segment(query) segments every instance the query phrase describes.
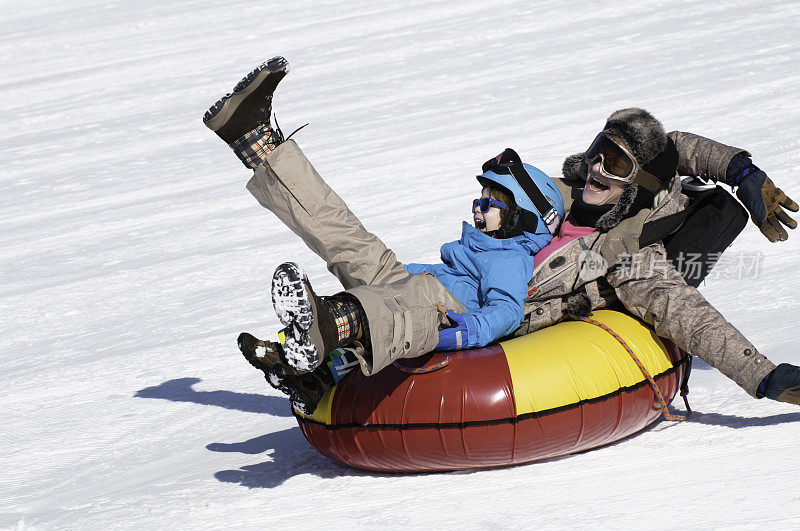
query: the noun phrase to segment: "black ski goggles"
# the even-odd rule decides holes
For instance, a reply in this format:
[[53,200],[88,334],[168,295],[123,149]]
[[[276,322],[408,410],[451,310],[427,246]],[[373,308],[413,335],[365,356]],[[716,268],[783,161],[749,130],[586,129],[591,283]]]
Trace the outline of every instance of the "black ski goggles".
[[473,200],[473,210],[477,207],[479,207],[481,213],[485,213],[489,211],[492,206],[498,207],[499,209],[504,210],[508,209],[507,205],[499,201],[489,197],[481,197]]
[[660,189],[661,183],[656,177],[645,171],[625,145],[601,131],[596,137],[584,154],[584,161],[590,166],[600,160],[600,173],[607,178],[627,183],[635,182],[654,193]]
[[556,210],[536,184],[525,169],[519,156],[512,148],[506,148],[501,154],[485,162],[482,166],[482,172],[492,171],[497,174],[509,174],[513,176],[516,181],[533,204],[542,219],[546,225],[550,225],[558,216]]

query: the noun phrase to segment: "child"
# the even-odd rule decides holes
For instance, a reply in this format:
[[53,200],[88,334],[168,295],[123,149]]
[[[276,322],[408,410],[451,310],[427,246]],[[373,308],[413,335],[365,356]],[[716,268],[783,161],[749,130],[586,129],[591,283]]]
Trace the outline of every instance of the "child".
[[[328,264],[328,268],[340,280],[346,291],[330,296],[318,297],[298,266],[288,262],[278,266],[272,281],[273,305],[283,328],[280,343],[259,340],[248,334],[241,334],[238,345],[249,362],[264,372],[269,383],[290,396],[298,410],[311,413],[325,389],[335,381],[344,360],[352,357],[368,377],[400,358],[419,356],[431,351],[481,347],[516,330],[523,318],[523,305],[534,266],[533,255],[549,243],[564,213],[562,199],[554,183],[539,169],[523,163],[510,148],[483,165],[483,173],[477,177],[482,187],[481,197],[473,201],[473,226],[463,223],[461,239],[441,246],[442,264],[402,264],[376,236],[368,232],[340,198],[324,182],[294,142],[284,138],[280,130],[269,123],[273,91],[289,70],[286,60],[277,56],[252,72],[205,114],[204,123],[232,147],[246,166],[256,171],[247,187],[262,205],[273,212]],[[346,358],[330,359],[331,352],[346,348]]]

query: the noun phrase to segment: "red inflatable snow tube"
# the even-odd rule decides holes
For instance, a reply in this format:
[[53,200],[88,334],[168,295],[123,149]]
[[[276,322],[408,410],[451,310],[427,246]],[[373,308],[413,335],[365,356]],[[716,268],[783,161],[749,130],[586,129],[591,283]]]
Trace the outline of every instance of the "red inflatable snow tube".
[[662,412],[646,379],[625,348],[624,343],[634,352],[654,378],[667,402],[675,397],[687,369],[687,355],[667,341],[663,341],[638,320],[618,312],[598,311],[593,316],[624,339],[622,343],[602,329],[583,322],[564,322],[529,335],[479,349],[449,353],[439,353],[398,363],[368,378],[355,370],[325,396],[311,417],[294,411],[305,438],[322,454],[353,467],[379,471],[408,472],[439,471],[503,466],[560,456],[608,444],[639,431],[657,419]]

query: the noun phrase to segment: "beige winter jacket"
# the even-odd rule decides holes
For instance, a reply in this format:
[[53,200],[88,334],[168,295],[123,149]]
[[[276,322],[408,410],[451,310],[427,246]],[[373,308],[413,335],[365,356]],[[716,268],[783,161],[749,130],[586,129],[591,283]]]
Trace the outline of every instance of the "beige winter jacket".
[[[775,367],[694,288],[688,285],[667,259],[664,244],[658,243],[639,249],[639,239],[644,223],[675,213],[686,207],[687,197],[681,193],[680,179],[676,176],[670,189],[657,197],[655,206],[625,220],[606,233],[595,232],[572,241],[557,250],[538,266],[529,285],[525,308],[526,317],[516,335],[523,335],[555,323],[565,315],[566,298],[573,293],[585,292],[592,304],[592,309],[602,308],[618,300],[634,315],[651,325],[659,336],[665,337],[690,354],[698,356],[733,380],[754,397],[760,381]],[[669,134],[676,144],[680,158],[678,173],[724,182],[727,166],[733,156],[744,151],[689,133],[674,132]],[[560,179],[558,183],[568,209],[577,190],[583,186],[582,182]],[[608,266],[607,272],[597,265],[599,254]]]

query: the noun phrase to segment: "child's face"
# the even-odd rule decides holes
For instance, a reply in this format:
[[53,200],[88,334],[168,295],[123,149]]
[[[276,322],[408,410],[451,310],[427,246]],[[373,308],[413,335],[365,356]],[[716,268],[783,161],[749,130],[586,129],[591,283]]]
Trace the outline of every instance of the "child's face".
[[[486,213],[481,212],[479,206],[473,207],[473,218],[475,227],[485,233],[494,231],[499,229],[501,224],[501,209],[493,205]],[[483,187],[481,197],[491,197],[490,192],[488,187]]]

